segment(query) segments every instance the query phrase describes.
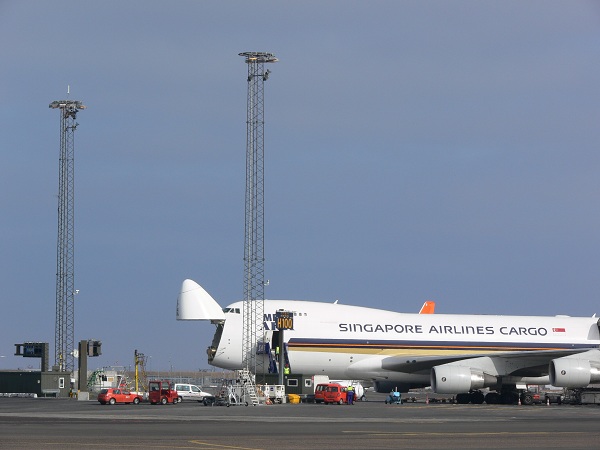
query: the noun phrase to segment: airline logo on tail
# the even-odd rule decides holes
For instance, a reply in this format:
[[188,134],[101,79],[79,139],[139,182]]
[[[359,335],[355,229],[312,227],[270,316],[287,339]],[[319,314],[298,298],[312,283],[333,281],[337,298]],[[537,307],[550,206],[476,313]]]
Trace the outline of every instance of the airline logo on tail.
[[434,314],[435,306],[435,302],[433,301],[425,301],[420,311],[419,310],[419,314]]

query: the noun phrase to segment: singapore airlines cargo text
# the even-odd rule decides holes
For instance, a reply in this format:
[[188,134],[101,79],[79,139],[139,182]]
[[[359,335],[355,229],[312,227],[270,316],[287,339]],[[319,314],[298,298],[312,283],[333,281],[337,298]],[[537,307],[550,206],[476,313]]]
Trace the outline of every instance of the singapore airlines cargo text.
[[[492,335],[496,334],[507,335],[532,336],[546,336],[548,332],[547,328],[523,327],[509,327],[505,326],[497,328],[490,326],[478,326],[432,325],[429,329],[428,334],[472,335]],[[360,332],[375,333],[379,332],[388,333],[394,332],[398,334],[421,334],[425,333],[422,325],[402,325],[398,324],[394,325],[390,324],[355,324],[341,323],[339,326],[339,331],[344,332]]]

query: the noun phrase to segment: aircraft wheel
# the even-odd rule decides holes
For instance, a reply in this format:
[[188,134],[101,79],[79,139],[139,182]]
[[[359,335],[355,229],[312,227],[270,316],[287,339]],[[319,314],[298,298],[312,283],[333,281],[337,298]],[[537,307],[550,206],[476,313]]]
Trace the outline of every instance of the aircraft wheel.
[[491,392],[485,395],[485,402],[488,404],[499,404],[500,402],[500,395],[497,393]]
[[482,404],[484,401],[484,395],[480,391],[476,391],[471,394],[471,403],[476,404]]
[[518,395],[513,392],[507,391],[503,391],[505,392],[502,392],[500,397],[501,399],[501,403],[504,404],[514,404],[516,403],[518,399]]
[[471,395],[467,393],[456,394],[456,400],[458,404],[467,404],[469,403],[471,399]]

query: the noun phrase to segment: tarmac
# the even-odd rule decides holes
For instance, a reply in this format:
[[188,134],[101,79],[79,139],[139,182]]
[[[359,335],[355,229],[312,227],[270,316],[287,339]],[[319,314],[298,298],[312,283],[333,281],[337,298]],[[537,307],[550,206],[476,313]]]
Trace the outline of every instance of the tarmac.
[[492,405],[465,405],[421,402],[389,405],[384,403],[385,394],[371,394],[368,401],[358,402],[354,405],[293,404],[248,406],[205,406],[196,402],[186,402],[175,405],[101,405],[95,401],[78,401],[73,399],[29,398],[0,398],[0,448],[21,449],[124,449],[235,449],[239,450],[278,449],[498,449],[600,449],[600,407],[593,405],[534,405],[530,406]]

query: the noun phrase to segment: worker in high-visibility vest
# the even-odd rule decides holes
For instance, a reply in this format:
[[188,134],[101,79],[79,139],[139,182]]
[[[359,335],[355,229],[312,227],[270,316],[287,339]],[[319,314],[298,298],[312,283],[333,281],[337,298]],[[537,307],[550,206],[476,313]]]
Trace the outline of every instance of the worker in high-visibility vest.
[[290,369],[289,364],[285,364],[284,371],[284,375],[289,375],[290,373]]
[[354,390],[354,386],[348,386],[347,391],[347,401],[348,405],[353,405],[355,391]]

